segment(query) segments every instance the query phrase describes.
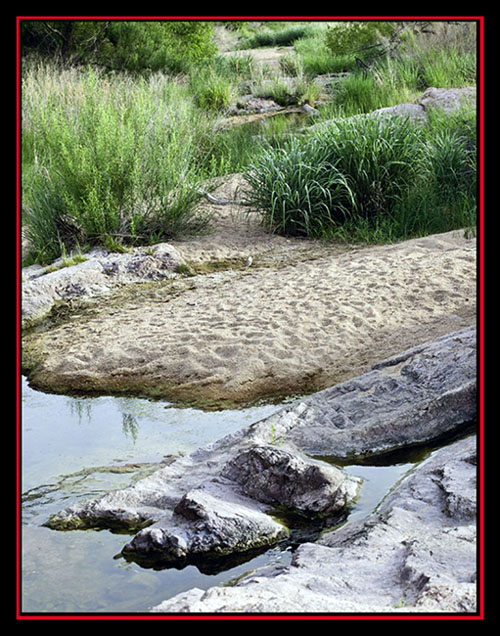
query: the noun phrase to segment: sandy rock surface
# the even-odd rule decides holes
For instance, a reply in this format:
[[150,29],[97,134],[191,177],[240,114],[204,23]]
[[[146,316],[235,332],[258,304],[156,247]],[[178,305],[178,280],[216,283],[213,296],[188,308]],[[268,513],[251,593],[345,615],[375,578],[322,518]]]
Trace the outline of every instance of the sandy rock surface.
[[69,313],[67,319],[47,330],[27,334],[23,341],[24,367],[34,388],[59,392],[84,391],[111,393],[134,392],[176,401],[201,402],[206,406],[224,403],[243,404],[262,397],[316,391],[359,374],[383,358],[476,322],[476,239],[455,231],[390,245],[363,247],[292,239],[268,234],[239,202],[242,178],[236,175],[212,194],[221,199],[235,199],[235,205],[212,206],[215,216],[211,234],[171,244],[180,258],[198,268],[196,276],[175,275],[164,280],[120,287],[114,295],[86,310]]
[[[138,393],[177,402],[196,402],[206,408],[247,403],[258,399],[316,391],[358,375],[383,358],[476,322],[476,240],[460,230],[389,245],[364,247],[287,238],[270,234],[259,225],[259,217],[241,204],[245,184],[242,175],[232,175],[211,194],[226,204],[202,203],[204,211],[214,214],[208,235],[154,247],[155,254],[136,255],[138,260],[129,277],[130,255],[125,255],[123,264],[110,263],[115,257],[104,255],[105,264],[94,259],[60,272],[44,274],[23,284],[23,308],[32,308],[36,318],[58,309],[50,327],[27,334],[23,340],[23,368],[35,388],[57,392]],[[463,100],[475,100],[475,88],[460,89],[428,89],[414,103],[388,108],[425,111],[434,106],[454,111]],[[90,274],[94,277],[87,286],[77,276]],[[195,276],[186,277],[178,266],[183,265]],[[85,306],[90,297],[101,301]],[[128,280],[119,277],[127,270]]]

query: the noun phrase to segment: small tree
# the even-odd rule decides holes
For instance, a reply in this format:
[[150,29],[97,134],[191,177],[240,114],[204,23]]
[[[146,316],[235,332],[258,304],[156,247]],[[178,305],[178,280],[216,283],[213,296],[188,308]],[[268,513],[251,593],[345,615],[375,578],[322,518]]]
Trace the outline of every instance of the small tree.
[[33,51],[42,56],[55,57],[65,64],[95,64],[111,69],[133,72],[154,71],[179,72],[186,71],[190,64],[215,55],[216,47],[213,38],[213,27],[211,23],[198,21],[69,20],[27,20],[21,22],[21,39],[23,55]]
[[153,21],[149,22],[131,21],[116,21],[110,23],[109,38],[113,45],[111,53],[111,64],[121,70],[132,71],[141,71],[145,69],[156,71],[182,72],[188,70],[190,64],[215,55],[216,47],[213,41],[213,27],[210,23],[195,21]]
[[386,50],[388,42],[392,39],[399,30],[399,24],[393,22],[371,21],[349,22],[339,23],[332,27],[328,28],[325,36],[328,49],[335,55],[355,55],[361,62],[366,63]]

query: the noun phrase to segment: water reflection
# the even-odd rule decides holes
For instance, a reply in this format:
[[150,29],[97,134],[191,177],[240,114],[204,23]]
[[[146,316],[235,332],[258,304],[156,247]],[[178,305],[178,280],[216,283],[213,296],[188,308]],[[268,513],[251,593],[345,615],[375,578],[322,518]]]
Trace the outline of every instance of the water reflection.
[[120,553],[127,538],[122,535],[98,530],[63,532],[54,531],[42,526],[50,515],[83,498],[96,497],[110,490],[124,487],[175,459],[278,410],[280,405],[264,405],[240,411],[203,412],[192,409],[172,409],[169,404],[142,399],[103,396],[91,398],[45,394],[32,390],[23,378],[21,411],[22,473],[22,612],[89,613],[144,612],[169,597],[193,587],[206,588],[226,582],[228,578],[239,577],[251,569],[290,558],[279,546],[220,573],[203,573],[193,564],[181,570],[152,570],[114,556]]
[[[238,411],[203,412],[192,409],[175,409],[164,403],[141,399],[103,396],[94,398],[74,397],[45,394],[32,390],[23,379],[22,390],[22,468],[23,502],[22,551],[22,612],[51,613],[143,613],[164,600],[193,587],[204,589],[235,579],[256,568],[273,563],[289,563],[293,546],[283,542],[261,553],[245,554],[240,562],[234,560],[225,564],[187,564],[183,569],[148,567],[122,557],[121,552],[127,537],[102,530],[59,532],[41,526],[50,515],[83,498],[96,497],[113,489],[122,488],[178,457],[232,433],[279,410],[281,405],[271,404]],[[405,463],[394,466],[349,466],[343,468],[365,479],[360,498],[349,514],[349,519],[369,514],[391,486],[413,465],[408,458]],[[293,541],[314,540],[315,530],[309,522],[303,530],[297,522]]]
[[123,413],[122,416],[122,429],[125,435],[126,436],[130,436],[135,443],[137,439],[139,425],[136,417],[129,413]]
[[90,467],[130,463],[160,462],[167,456],[189,453],[272,413],[279,409],[279,405],[264,405],[243,410],[231,410],[215,412],[205,412],[191,408],[175,409],[168,403],[136,398],[103,396],[89,398],[39,393],[31,389],[23,378],[22,389],[22,419],[21,434],[22,440],[23,492],[42,484],[55,483],[60,476],[74,473],[79,470]]

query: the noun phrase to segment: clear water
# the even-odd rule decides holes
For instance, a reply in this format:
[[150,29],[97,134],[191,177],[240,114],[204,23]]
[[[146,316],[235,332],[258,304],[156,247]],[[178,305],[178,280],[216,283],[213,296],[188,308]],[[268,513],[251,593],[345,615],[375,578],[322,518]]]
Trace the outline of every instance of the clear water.
[[[40,393],[30,388],[23,378],[21,414],[23,517],[21,543],[21,610],[26,613],[87,614],[145,613],[160,602],[192,587],[204,589],[230,581],[258,567],[277,562],[290,562],[290,548],[276,547],[259,556],[228,570],[210,575],[201,573],[195,566],[159,570],[145,569],[120,557],[121,549],[130,537],[101,530],[61,532],[41,527],[48,516],[82,498],[94,497],[112,489],[124,487],[164,461],[166,456],[187,453],[265,417],[279,409],[280,405],[265,405],[246,409],[215,412],[170,408],[167,403],[127,397],[110,397],[78,398]],[[372,511],[392,486],[413,464],[404,463],[391,466],[346,466],[346,470],[364,478],[361,496],[351,512],[350,518],[361,517]]]

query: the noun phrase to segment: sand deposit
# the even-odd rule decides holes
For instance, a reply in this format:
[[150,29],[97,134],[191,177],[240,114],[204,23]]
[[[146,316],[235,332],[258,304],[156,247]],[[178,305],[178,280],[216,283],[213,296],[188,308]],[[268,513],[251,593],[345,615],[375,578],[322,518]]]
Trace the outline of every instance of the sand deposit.
[[[325,245],[317,242],[273,236],[265,232],[246,208],[236,205],[214,206],[214,229],[209,235],[172,244],[197,271],[196,275],[129,289],[47,330],[25,337],[25,363],[34,387],[57,391],[136,392],[173,401],[186,401],[214,407],[226,403],[242,404],[264,397],[311,392],[358,375],[383,358],[443,334],[476,323],[476,238],[468,238],[461,230],[391,245],[373,246]],[[213,194],[220,198],[238,198],[241,179],[236,175]]]

